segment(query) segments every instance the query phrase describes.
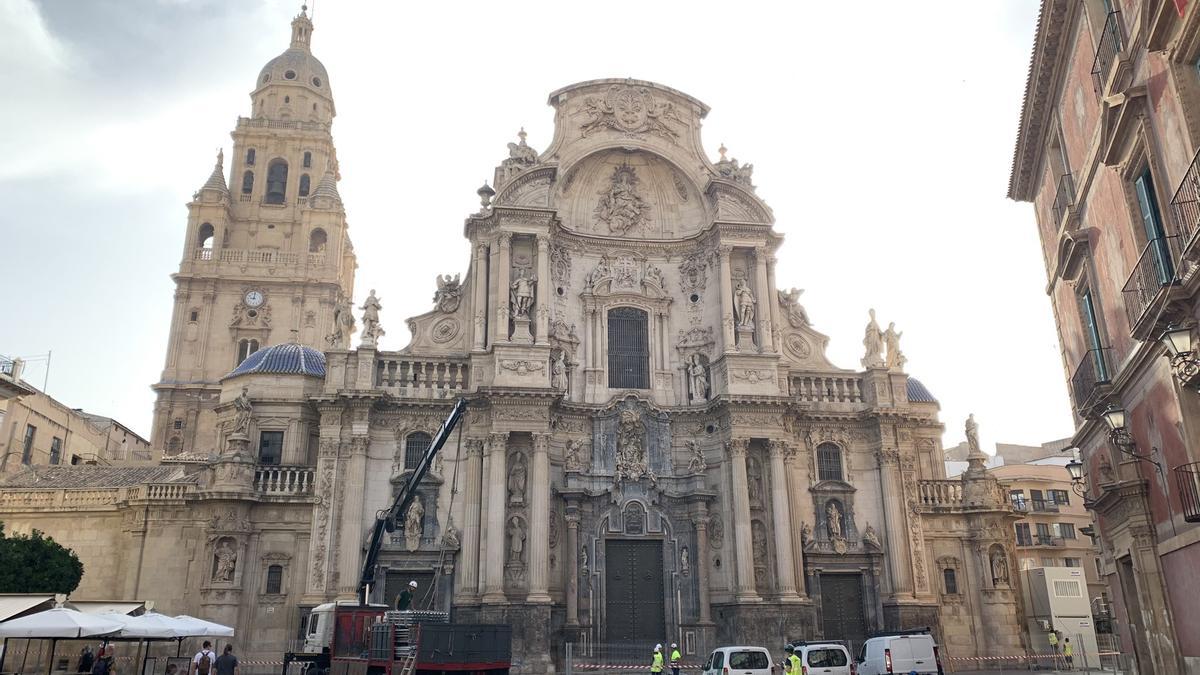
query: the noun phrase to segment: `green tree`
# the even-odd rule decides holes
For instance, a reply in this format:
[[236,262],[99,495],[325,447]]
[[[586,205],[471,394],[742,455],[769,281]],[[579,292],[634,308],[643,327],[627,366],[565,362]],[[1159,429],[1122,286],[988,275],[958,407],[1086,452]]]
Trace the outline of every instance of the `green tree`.
[[61,545],[37,530],[33,530],[32,535],[20,535],[6,536],[0,522],[0,593],[58,593],[69,594],[77,588],[83,575],[83,564],[72,550]]

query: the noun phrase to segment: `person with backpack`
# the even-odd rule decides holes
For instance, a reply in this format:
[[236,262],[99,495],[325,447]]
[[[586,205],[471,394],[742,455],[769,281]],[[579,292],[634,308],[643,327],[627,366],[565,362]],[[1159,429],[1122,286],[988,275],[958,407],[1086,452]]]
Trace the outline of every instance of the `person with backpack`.
[[212,671],[216,656],[212,650],[211,642],[206,640],[202,645],[202,649],[193,657],[193,675],[212,675]]

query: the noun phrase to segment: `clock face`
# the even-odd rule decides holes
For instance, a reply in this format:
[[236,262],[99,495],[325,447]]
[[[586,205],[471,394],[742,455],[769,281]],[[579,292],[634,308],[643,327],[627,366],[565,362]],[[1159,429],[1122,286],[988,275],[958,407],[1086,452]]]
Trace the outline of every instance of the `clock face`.
[[252,290],[246,293],[244,297],[244,302],[247,306],[256,308],[262,305],[266,299],[262,291]]

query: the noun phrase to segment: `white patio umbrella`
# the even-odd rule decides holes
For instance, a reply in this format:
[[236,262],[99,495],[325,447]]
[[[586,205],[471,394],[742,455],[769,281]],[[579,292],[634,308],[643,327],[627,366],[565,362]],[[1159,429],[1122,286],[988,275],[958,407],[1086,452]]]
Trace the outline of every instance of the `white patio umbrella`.
[[126,638],[163,639],[172,639],[190,636],[191,624],[160,613],[150,612],[137,616],[131,616],[114,612],[98,615],[119,622],[123,626],[118,636]]
[[122,624],[107,617],[87,614],[66,608],[54,608],[45,611],[0,623],[0,637],[37,639],[60,638],[75,639],[88,636],[106,635],[118,632],[123,628]]
[[204,636],[209,637],[234,637],[234,629],[231,627],[197,618],[186,615],[180,615],[173,618],[188,625],[186,630],[191,631],[186,633],[187,636],[198,637]]

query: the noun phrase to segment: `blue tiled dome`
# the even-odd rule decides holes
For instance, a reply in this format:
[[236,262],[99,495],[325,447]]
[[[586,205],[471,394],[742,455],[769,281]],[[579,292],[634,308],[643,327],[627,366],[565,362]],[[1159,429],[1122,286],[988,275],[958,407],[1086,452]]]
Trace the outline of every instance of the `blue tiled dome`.
[[225,377],[228,378],[249,374],[292,374],[323,378],[326,373],[326,361],[323,353],[315,349],[295,343],[287,343],[267,347],[253,353]]
[[909,377],[906,385],[907,397],[910,402],[936,403],[938,402],[929,390],[917,379]]

